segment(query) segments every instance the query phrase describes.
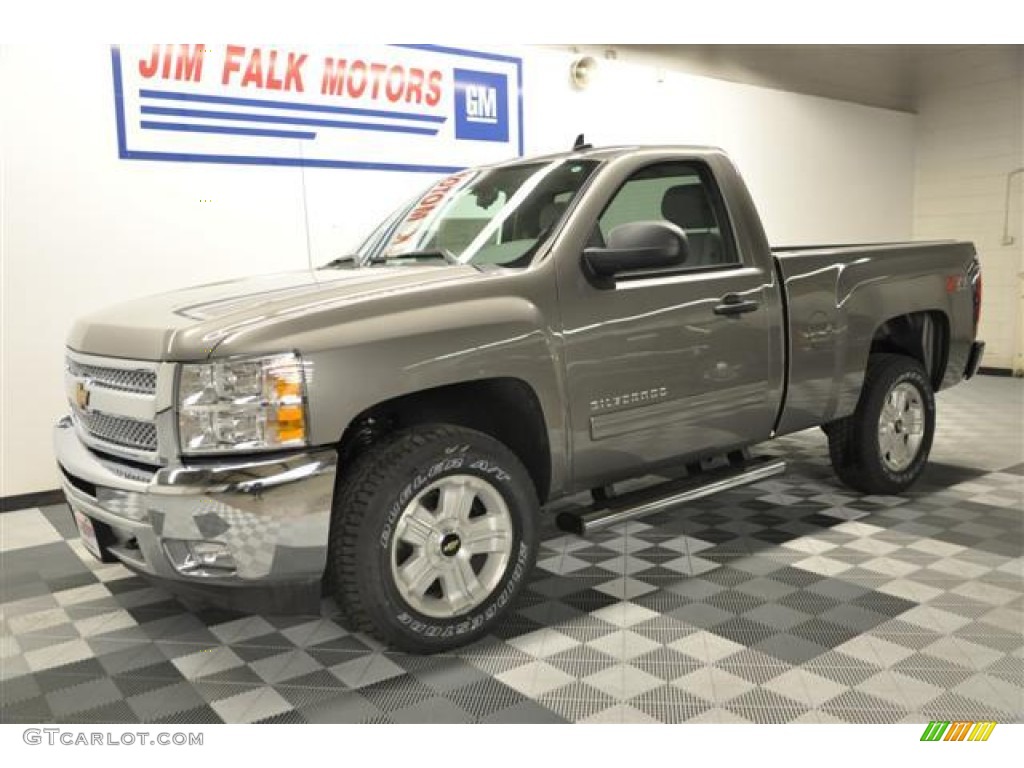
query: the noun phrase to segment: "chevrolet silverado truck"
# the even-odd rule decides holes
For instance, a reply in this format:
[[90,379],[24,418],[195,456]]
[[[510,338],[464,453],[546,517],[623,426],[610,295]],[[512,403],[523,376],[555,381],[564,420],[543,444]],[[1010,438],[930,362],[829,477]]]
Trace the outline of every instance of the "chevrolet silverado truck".
[[[864,494],[897,494],[921,475],[935,434],[935,393],[975,374],[985,345],[977,340],[982,282],[973,244],[957,242],[771,248],[742,178],[723,152],[700,147],[577,148],[570,152],[470,169],[439,180],[380,224],[354,253],[310,270],[200,286],[124,304],[78,321],[69,334],[65,369],[70,412],[55,428],[55,447],[65,493],[86,547],[103,560],[119,562],[185,595],[207,596],[239,611],[319,611],[321,595],[332,594],[346,623],[399,648],[420,652],[442,651],[486,635],[515,600],[536,558],[541,512],[586,491],[593,504],[558,516],[558,525],[581,534],[780,473],[785,462],[751,456],[751,445],[821,425],[838,479]],[[623,482],[646,477],[666,478],[623,493]]]

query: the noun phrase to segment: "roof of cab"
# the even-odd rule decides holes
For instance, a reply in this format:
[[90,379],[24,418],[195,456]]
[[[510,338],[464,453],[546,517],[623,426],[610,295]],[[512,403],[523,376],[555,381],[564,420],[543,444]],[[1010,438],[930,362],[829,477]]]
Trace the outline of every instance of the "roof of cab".
[[633,152],[644,151],[714,153],[722,153],[719,147],[691,145],[621,145],[605,147],[588,147],[579,149],[541,155],[531,155],[513,158],[481,166],[485,168],[495,168],[515,165],[524,163],[545,162],[552,162],[560,160],[583,159],[610,160]]

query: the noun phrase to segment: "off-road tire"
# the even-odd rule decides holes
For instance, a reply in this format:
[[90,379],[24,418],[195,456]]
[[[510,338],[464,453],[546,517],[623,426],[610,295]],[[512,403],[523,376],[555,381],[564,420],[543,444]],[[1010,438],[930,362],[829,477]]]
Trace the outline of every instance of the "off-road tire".
[[[927,373],[919,362],[907,356],[887,353],[870,355],[861,395],[855,413],[829,424],[824,428],[828,437],[830,457],[835,473],[844,484],[855,490],[868,494],[893,495],[902,492],[916,481],[926,465],[934,437],[936,414],[934,394]],[[879,426],[888,394],[901,384],[908,384],[917,391],[923,411],[923,434],[912,460],[905,468],[894,470],[883,456],[879,438]]]
[[[326,579],[349,626],[372,635],[391,646],[408,651],[424,653],[443,651],[469,643],[488,633],[512,605],[536,560],[538,500],[530,475],[516,455],[493,437],[467,428],[442,424],[418,426],[396,432],[371,446],[339,480],[334,499]],[[500,494],[511,520],[512,535],[508,561],[500,580],[483,601],[462,614],[451,617],[423,615],[404,599],[392,570],[393,546],[399,521],[408,504],[432,484],[453,475],[478,477]]]

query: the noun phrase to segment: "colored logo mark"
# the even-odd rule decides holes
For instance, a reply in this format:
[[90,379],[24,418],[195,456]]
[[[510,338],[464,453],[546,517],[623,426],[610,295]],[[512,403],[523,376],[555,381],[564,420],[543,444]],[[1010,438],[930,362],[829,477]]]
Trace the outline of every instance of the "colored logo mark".
[[508,97],[508,80],[504,74],[454,69],[455,91],[455,135],[457,139],[500,142],[508,142],[509,130]]
[[997,723],[993,721],[930,721],[921,737],[920,741],[987,741]]

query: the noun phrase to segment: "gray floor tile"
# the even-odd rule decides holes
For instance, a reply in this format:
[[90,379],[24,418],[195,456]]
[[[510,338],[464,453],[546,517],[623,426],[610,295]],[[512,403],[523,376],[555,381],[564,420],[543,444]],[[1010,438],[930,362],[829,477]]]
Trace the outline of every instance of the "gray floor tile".
[[309,723],[339,724],[367,722],[384,715],[381,710],[356,692],[351,692],[334,695],[328,698],[297,708]]
[[825,653],[829,648],[793,634],[784,633],[773,636],[755,644],[754,648],[764,653],[794,665],[802,664]]
[[494,723],[551,724],[566,723],[565,719],[550,709],[532,701],[523,701],[512,706],[492,713],[480,719],[480,723]]
[[474,722],[474,717],[447,699],[438,696],[389,713],[390,720],[395,723],[456,724]]
[[75,713],[119,700],[123,697],[117,686],[108,678],[87,681],[46,695],[47,702],[58,720],[64,719]]
[[142,722],[150,722],[206,703],[194,687],[187,683],[183,682],[176,684],[157,688],[146,693],[133,696],[127,699],[128,705]]

